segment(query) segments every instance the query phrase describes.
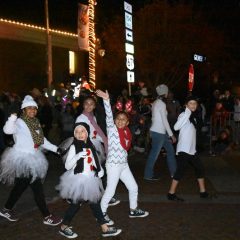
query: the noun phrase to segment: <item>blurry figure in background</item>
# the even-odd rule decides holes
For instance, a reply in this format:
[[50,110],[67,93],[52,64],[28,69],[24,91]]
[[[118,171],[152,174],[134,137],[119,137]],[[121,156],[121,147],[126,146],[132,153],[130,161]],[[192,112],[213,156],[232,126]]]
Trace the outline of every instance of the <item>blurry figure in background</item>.
[[232,132],[232,130],[230,126],[226,126],[223,130],[221,130],[216,140],[212,142],[213,148],[212,156],[218,155],[225,154],[229,152],[233,149]]
[[9,95],[10,104],[9,109],[9,114],[14,113],[12,112],[16,112],[18,114],[20,113],[21,107],[21,100],[19,96],[17,94],[13,93]]
[[173,92],[169,91],[168,95],[166,99],[166,108],[168,113],[167,118],[170,126],[173,131],[174,131],[174,129],[173,127],[176,122],[179,115],[181,111],[181,106],[178,100],[175,99],[174,96]]
[[138,111],[139,115],[137,125],[137,127],[134,133],[135,142],[133,145],[134,150],[141,153],[145,152],[146,153],[148,152],[150,145],[150,137],[149,130],[151,123],[151,106],[150,99],[147,97],[142,97],[138,106]]
[[229,90],[225,90],[222,100],[223,105],[227,112],[232,113],[234,110],[234,97],[232,96],[230,91]]
[[39,99],[42,95],[41,91],[37,88],[33,88],[30,92],[31,95],[38,104]]
[[209,111],[212,112],[216,105],[216,103],[220,101],[220,91],[217,89],[215,89],[212,94],[210,101],[210,107]]
[[144,97],[146,97],[150,94],[148,94],[148,90],[146,86],[145,87],[145,82],[141,81],[140,80],[137,84],[136,90],[133,93],[133,95],[137,101],[137,102],[142,101],[140,100]]
[[1,105],[0,106],[0,154],[1,154],[5,147],[4,140],[3,125],[4,127],[5,121],[5,115]]
[[39,97],[38,102],[39,106],[38,117],[40,121],[44,134],[46,137],[47,139],[49,136],[49,131],[50,131],[52,127],[53,115],[52,111],[52,107],[48,98],[44,96],[40,96],[42,97]]
[[222,103],[223,102],[217,102],[211,116],[212,120],[212,134],[213,136],[217,136],[217,135],[221,129],[225,126],[226,126],[227,121],[229,117],[229,112],[227,112]]
[[60,123],[61,129],[61,139],[62,141],[66,139],[67,138],[72,137],[73,133],[73,130],[75,122],[75,114],[74,109],[71,103],[69,103],[65,106],[65,110],[62,112],[61,113],[61,119]]
[[238,145],[240,142],[240,98],[238,97],[235,98],[234,111],[233,117],[234,123],[234,128],[233,135],[235,144]]

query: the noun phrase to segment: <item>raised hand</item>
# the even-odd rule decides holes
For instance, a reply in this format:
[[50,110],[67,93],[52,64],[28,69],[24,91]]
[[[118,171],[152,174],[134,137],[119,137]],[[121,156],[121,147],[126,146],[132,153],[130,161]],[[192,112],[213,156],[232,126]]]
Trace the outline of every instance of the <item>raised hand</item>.
[[99,97],[103,98],[104,100],[108,100],[109,99],[109,95],[107,89],[104,93],[102,90],[96,90],[96,95]]

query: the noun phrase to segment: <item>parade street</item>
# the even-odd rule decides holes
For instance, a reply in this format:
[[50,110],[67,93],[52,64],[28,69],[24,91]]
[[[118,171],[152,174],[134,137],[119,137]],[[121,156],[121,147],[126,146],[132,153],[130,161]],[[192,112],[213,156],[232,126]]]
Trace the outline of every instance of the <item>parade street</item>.
[[[116,226],[124,231],[114,239],[131,240],[157,240],[159,239],[170,240],[174,239],[179,240],[203,240],[207,239],[212,240],[235,240],[240,239],[240,170],[239,151],[237,150],[228,155],[223,157],[212,157],[206,152],[200,153],[206,168],[206,183],[207,189],[213,198],[209,199],[199,199],[197,184],[194,178],[194,174],[193,169],[189,168],[178,189],[178,195],[185,199],[185,202],[169,202],[166,197],[171,180],[169,176],[166,164],[166,160],[162,155],[156,165],[156,171],[162,175],[159,181],[150,181],[143,180],[143,171],[146,158],[146,154],[135,153],[129,157],[129,163],[134,174],[139,187],[139,207],[150,212],[150,216],[146,218],[130,219],[128,216],[128,196],[127,191],[123,185],[119,184],[117,191],[117,195],[121,201],[119,205],[109,208],[109,215],[115,222]],[[42,224],[42,218],[36,206],[29,188],[19,201],[15,209],[20,218],[19,222],[10,222],[0,217],[0,228],[1,240],[56,239],[65,239],[58,233],[59,227],[52,227]],[[55,190],[59,177],[64,170],[62,162],[58,157],[52,154],[48,154],[49,163],[50,163],[48,174],[44,184],[46,197],[49,207],[55,215],[62,216],[67,207],[68,203],[60,198]],[[91,240],[102,239],[100,229],[91,213],[90,208],[85,203],[82,207],[73,221],[74,229],[79,235],[78,239],[85,240]],[[10,188],[0,184],[0,204],[3,206],[10,190]]]

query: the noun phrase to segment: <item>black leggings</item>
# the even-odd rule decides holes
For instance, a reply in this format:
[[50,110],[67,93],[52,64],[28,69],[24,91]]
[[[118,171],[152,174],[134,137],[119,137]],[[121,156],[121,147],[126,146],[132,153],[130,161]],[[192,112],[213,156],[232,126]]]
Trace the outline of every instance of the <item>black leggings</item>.
[[43,185],[41,181],[42,180],[38,178],[33,182],[31,184],[31,177],[29,178],[16,178],[15,181],[13,188],[10,193],[9,197],[5,205],[5,208],[11,210],[19,199],[28,186],[30,186],[33,192],[35,201],[39,209],[43,216],[44,217],[46,217],[50,215],[49,211],[46,204],[45,197],[43,190]]
[[[64,218],[62,223],[65,225],[69,226],[69,225],[71,221],[78,211],[83,203],[84,202],[80,202],[78,203],[71,203],[69,207],[65,213]],[[105,224],[106,222],[103,215],[100,205],[100,203],[89,203],[89,205],[95,218],[96,218],[98,223],[101,225]]]
[[191,155],[184,152],[179,152],[177,156],[177,169],[174,175],[173,179],[179,181],[183,176],[186,168],[188,164],[192,165],[195,171],[195,176],[196,174],[197,179],[203,178],[204,176],[204,168],[202,162],[198,156],[196,155]]

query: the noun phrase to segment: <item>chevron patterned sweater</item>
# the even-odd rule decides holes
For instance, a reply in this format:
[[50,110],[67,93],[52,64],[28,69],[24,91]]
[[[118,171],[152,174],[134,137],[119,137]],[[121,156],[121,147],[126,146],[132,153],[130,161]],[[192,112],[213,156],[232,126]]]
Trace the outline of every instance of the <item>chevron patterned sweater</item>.
[[127,151],[121,146],[119,134],[116,126],[114,123],[112,111],[111,106],[109,100],[104,100],[104,106],[106,114],[107,131],[108,143],[108,153],[107,157],[106,164],[123,164],[127,163],[127,159],[128,155]]

